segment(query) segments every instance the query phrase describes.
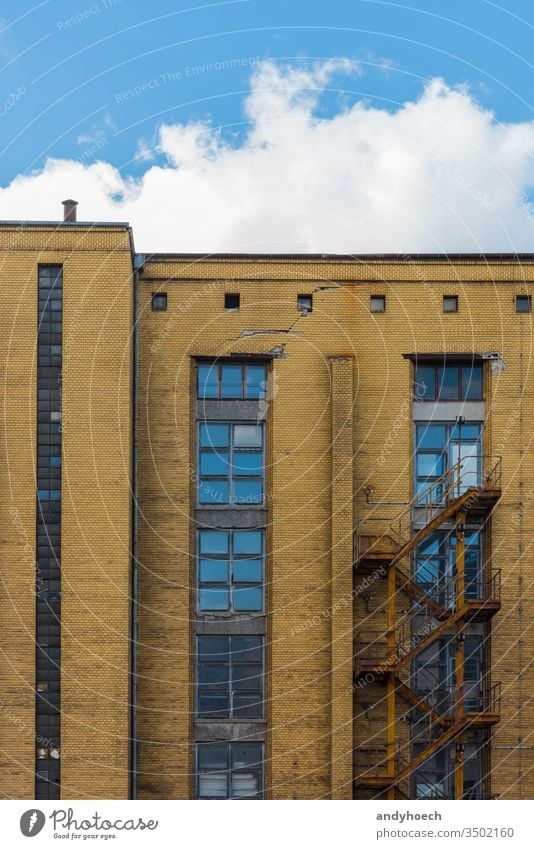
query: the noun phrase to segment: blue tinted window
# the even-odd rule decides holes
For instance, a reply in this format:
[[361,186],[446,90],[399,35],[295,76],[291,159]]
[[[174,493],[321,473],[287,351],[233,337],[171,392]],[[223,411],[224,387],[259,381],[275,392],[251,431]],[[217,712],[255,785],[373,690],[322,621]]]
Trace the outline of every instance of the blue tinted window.
[[200,610],[227,610],[229,607],[229,592],[227,589],[211,588],[200,589]]
[[233,470],[235,475],[244,476],[260,476],[263,471],[263,457],[261,453],[252,453],[234,452],[233,459]]
[[439,400],[454,400],[459,398],[459,371],[457,366],[438,367],[438,394]]
[[[198,606],[201,611],[218,610],[263,610],[263,530],[245,530],[223,531],[201,529],[198,533]],[[235,595],[234,590],[236,586],[243,590],[254,590],[254,592]],[[229,548],[233,554],[228,555]],[[240,643],[240,650],[244,650]]]
[[229,446],[230,428],[228,424],[219,424],[210,423],[208,424],[200,424],[200,447],[225,447]]
[[261,531],[252,530],[250,531],[233,531],[233,551],[237,554],[258,554],[262,552],[262,541],[263,535]]
[[261,588],[254,588],[235,588],[233,591],[233,608],[237,611],[257,611],[261,610],[263,601]]
[[220,453],[214,452],[208,452],[200,454],[200,474],[203,476],[217,476],[222,477],[228,475],[228,453],[224,452]]
[[245,391],[245,397],[248,399],[255,399],[264,398],[266,393],[266,370],[264,366],[246,366],[245,369],[246,380]]
[[238,505],[259,505],[263,502],[264,478],[263,425],[204,422],[199,424],[199,473],[198,498],[200,504],[232,503]]
[[202,399],[209,398],[214,398],[222,400],[249,399],[254,400],[264,398],[266,394],[266,367],[260,364],[226,363],[202,363],[198,365],[197,376],[198,397]]
[[446,443],[446,429],[445,425],[424,424],[424,425],[417,425],[417,442],[418,448],[423,449],[443,448]]
[[221,370],[221,397],[224,399],[239,399],[243,397],[242,374],[242,367],[239,365],[222,365]]
[[198,366],[198,398],[218,398],[218,373],[217,366],[213,364],[202,364]]
[[252,505],[260,505],[263,501],[263,490],[262,483],[260,482],[244,480],[243,481],[238,480],[234,481],[233,494],[233,501],[235,504]]
[[434,400],[436,396],[435,389],[435,367],[423,365],[416,368],[415,373],[414,398],[418,399],[429,400]]
[[470,400],[477,400],[482,399],[483,395],[482,376],[482,365],[475,365],[471,367],[462,367],[462,398]]
[[202,559],[199,563],[199,577],[201,583],[228,583],[229,579],[229,561],[217,559],[210,560]]
[[[197,643],[197,714],[199,718],[212,718],[212,711],[226,709],[226,715],[219,714],[221,719],[246,718],[263,718],[263,683],[264,675],[263,652],[263,636],[251,636],[247,638],[250,644],[250,650],[242,652],[240,638],[228,637],[225,652],[220,652],[221,637],[217,636],[202,636]],[[241,711],[247,705],[247,714]]]
[[205,504],[222,504],[229,503],[230,499],[230,493],[229,482],[227,481],[210,480],[210,481],[201,482],[199,489],[199,502]]
[[262,560],[243,559],[234,561],[233,575],[234,581],[238,583],[247,583],[262,582]]
[[443,454],[431,453],[426,453],[424,454],[419,454],[417,458],[417,473],[419,477],[437,477],[443,474],[444,470],[444,458]]
[[205,530],[201,530],[199,534],[200,542],[200,552],[203,554],[227,554],[229,550],[228,543],[228,531]]

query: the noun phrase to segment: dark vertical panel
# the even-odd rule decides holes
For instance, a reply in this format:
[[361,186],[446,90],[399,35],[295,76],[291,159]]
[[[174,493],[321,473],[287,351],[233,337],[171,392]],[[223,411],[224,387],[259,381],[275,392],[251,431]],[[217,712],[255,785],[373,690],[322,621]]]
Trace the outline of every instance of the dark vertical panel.
[[36,799],[60,799],[60,603],[61,521],[61,388],[62,366],[62,267],[57,265],[39,266],[38,279],[38,342],[37,457],[37,518],[36,535],[37,557],[36,584],[36,780],[35,793]]

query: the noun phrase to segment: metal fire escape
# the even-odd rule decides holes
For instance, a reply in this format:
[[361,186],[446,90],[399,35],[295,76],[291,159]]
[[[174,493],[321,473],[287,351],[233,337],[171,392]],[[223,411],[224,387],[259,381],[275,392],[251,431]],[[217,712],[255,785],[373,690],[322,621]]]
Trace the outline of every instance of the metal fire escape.
[[[359,688],[378,680],[386,686],[386,738],[384,746],[360,747],[355,750],[354,769],[355,788],[366,788],[391,798],[407,798],[406,781],[418,769],[418,784],[425,783],[424,763],[450,742],[457,743],[454,770],[454,799],[464,798],[464,734],[470,730],[490,727],[500,720],[500,684],[490,685],[487,677],[483,677],[480,698],[473,703],[464,694],[465,626],[469,623],[487,622],[500,608],[500,572],[480,565],[481,573],[466,583],[465,560],[465,522],[485,522],[501,495],[501,460],[485,457],[480,459],[485,469],[480,485],[468,486],[462,479],[462,461],[451,467],[393,520],[370,517],[359,523],[355,540],[355,574],[375,572],[381,567],[387,583],[387,628],[385,632],[356,634],[354,650],[354,679]],[[432,704],[413,688],[410,669],[415,658],[439,638],[452,633],[455,637],[454,686],[448,688],[446,697]],[[456,535],[456,569],[446,580],[420,585],[411,564],[418,545],[446,523]],[[402,700],[417,718],[410,742],[401,747],[397,711],[397,700]],[[399,592],[408,597],[408,607],[398,611],[396,602]],[[440,791],[429,781],[427,797],[440,798]],[[403,561],[409,562],[407,571],[402,568]],[[414,517],[418,518],[418,527],[414,530]]]

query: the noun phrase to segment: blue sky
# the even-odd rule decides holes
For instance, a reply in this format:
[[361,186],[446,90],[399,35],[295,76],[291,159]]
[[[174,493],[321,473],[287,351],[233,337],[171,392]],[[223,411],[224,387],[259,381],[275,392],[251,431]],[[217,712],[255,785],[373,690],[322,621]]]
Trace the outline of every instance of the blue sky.
[[[42,170],[48,158],[77,162],[86,168],[101,160],[116,168],[123,179],[140,179],[149,167],[167,162],[169,153],[157,144],[161,127],[208,122],[218,140],[238,150],[252,127],[245,108],[254,69],[261,60],[274,60],[282,67],[308,68],[332,59],[346,60],[339,69],[333,67],[317,93],[310,113],[315,119],[328,120],[358,103],[392,114],[420,97],[429,81],[439,77],[453,90],[466,86],[473,105],[493,111],[496,124],[520,125],[533,120],[534,62],[531,50],[534,33],[534,7],[526,0],[506,0],[506,7],[484,0],[413,0],[413,5],[365,0],[315,2],[295,0],[246,0],[209,4],[156,0],[148,4],[125,0],[35,0],[4,0],[1,6],[0,187],[8,187],[16,177]],[[530,200],[529,178],[517,190]],[[0,205],[1,216],[9,218],[5,204]],[[346,65],[354,62],[354,74]],[[151,153],[139,158],[139,150]]]

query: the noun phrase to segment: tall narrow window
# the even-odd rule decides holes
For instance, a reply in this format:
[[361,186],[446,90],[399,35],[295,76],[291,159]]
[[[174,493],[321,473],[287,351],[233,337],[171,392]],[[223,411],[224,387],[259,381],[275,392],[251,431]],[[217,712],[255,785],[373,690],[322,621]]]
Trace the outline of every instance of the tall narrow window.
[[262,424],[241,423],[203,422],[199,426],[198,437],[200,474],[198,492],[199,503],[214,505],[262,505],[264,498],[264,433]]
[[36,539],[37,559],[36,590],[36,779],[35,794],[37,799],[60,799],[60,614],[61,482],[61,425],[62,407],[61,400],[62,350],[62,267],[58,265],[39,266],[38,279],[38,350],[37,373],[38,388],[37,411],[37,513]]
[[[440,483],[438,479],[448,470],[455,465],[459,470],[459,491],[463,492],[469,487],[475,487],[480,484],[482,471],[481,444],[481,431],[482,427],[480,423],[446,423],[427,422],[416,424],[415,483],[416,494],[424,501],[424,492],[433,486],[432,498],[437,504],[440,499]],[[445,480],[441,492],[445,492]]]
[[237,635],[231,636],[221,635],[197,636],[197,718],[202,719],[238,719],[245,720],[263,718],[264,663],[263,648],[263,637],[254,635]]
[[254,611],[258,612],[263,610],[263,579],[264,573],[263,530],[259,529],[226,530],[212,529],[200,529],[198,533],[198,610],[203,611]]

